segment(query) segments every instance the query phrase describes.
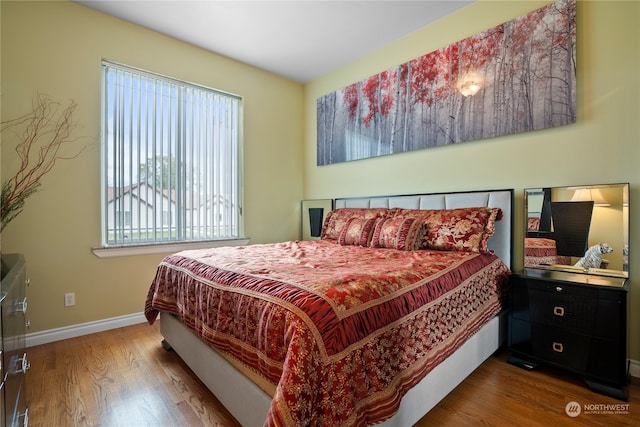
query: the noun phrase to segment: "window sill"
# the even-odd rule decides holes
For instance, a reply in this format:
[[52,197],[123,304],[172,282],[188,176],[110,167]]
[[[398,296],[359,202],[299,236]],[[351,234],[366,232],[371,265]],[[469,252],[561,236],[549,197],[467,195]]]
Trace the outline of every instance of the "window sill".
[[100,258],[105,258],[125,256],[145,255],[149,254],[164,253],[170,254],[184,250],[210,248],[226,246],[239,246],[249,244],[249,238],[237,238],[239,239],[206,241],[200,242],[178,243],[147,245],[92,248],[93,254]]

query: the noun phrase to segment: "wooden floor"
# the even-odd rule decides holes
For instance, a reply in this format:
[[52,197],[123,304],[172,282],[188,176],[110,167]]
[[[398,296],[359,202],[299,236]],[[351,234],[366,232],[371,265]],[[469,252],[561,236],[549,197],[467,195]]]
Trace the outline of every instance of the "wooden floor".
[[[29,423],[30,427],[109,426],[238,426],[236,422],[179,358],[176,354],[162,349],[159,328],[142,324],[29,348],[27,352],[32,367],[27,374],[27,398],[29,406]],[[563,425],[598,426],[640,426],[640,380],[636,379],[630,386],[630,400],[625,414],[592,413],[602,411],[603,405],[625,403],[589,391],[582,382],[561,372],[548,369],[526,371],[506,363],[507,352],[500,352],[489,359],[419,422],[416,426],[559,426]],[[571,419],[565,412],[566,404],[573,401],[592,411]]]

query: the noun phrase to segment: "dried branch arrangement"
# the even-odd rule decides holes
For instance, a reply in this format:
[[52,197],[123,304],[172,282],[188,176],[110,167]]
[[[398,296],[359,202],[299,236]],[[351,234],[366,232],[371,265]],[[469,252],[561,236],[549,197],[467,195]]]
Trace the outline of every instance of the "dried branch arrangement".
[[1,122],[1,131],[3,135],[3,146],[9,140],[18,140],[15,150],[20,160],[19,170],[3,184],[0,196],[0,231],[22,211],[27,198],[39,189],[43,177],[53,169],[57,161],[75,158],[82,153],[86,147],[75,149],[73,155],[65,155],[65,146],[76,142],[76,138],[70,137],[77,125],[72,118],[78,104],[71,100],[66,106],[52,100],[45,95],[40,94],[34,101],[32,111],[20,117],[10,120]]

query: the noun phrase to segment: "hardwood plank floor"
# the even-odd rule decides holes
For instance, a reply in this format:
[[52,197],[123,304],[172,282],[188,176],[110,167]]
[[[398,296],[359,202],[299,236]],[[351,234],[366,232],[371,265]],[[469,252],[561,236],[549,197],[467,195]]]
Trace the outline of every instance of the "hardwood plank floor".
[[[29,425],[33,427],[106,426],[181,426],[237,426],[239,425],[174,352],[167,352],[161,346],[161,336],[157,325],[141,324],[29,348],[27,352],[32,367],[27,373],[27,398],[29,406]],[[600,405],[625,403],[592,392],[579,380],[563,372],[545,368],[528,372],[505,362],[508,354],[505,350],[490,358],[421,420],[416,426],[545,426],[577,425],[586,426],[640,426],[640,380],[635,378],[630,387],[630,400],[625,414],[603,414]],[[568,417],[564,407],[571,401],[577,402],[584,411],[575,418]],[[591,408],[591,413],[585,413],[584,408]]]

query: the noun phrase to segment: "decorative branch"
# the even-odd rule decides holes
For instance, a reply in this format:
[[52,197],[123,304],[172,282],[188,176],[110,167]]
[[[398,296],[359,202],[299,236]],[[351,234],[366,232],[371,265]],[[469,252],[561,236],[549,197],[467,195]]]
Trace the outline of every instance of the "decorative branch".
[[52,101],[48,96],[39,94],[33,103],[32,111],[18,118],[2,122],[0,130],[3,134],[8,133],[18,140],[15,150],[20,160],[20,166],[16,174],[3,184],[0,196],[0,231],[23,210],[25,200],[40,188],[43,177],[53,169],[57,161],[73,159],[81,154],[87,146],[84,146],[72,156],[63,155],[63,147],[76,141],[71,135],[77,124],[72,117],[78,105],[73,101],[69,101],[68,105],[64,106],[59,102]]

